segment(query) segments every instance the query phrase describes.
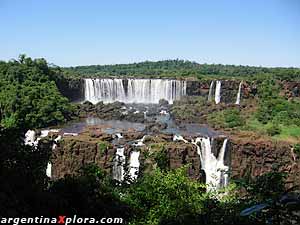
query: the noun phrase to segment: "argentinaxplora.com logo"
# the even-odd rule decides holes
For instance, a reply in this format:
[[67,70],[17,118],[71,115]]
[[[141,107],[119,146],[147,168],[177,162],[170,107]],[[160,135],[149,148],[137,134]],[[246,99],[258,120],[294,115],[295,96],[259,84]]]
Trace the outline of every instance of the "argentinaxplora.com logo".
[[112,217],[104,218],[106,217],[101,218],[89,217],[91,218],[85,217],[80,217],[76,215],[72,217],[70,217],[61,215],[57,217],[46,217],[42,216],[36,217],[9,217],[5,218],[5,217],[0,218],[0,224],[11,224],[15,225],[24,224],[66,224],[64,225],[71,224],[123,224],[123,218],[110,218]]

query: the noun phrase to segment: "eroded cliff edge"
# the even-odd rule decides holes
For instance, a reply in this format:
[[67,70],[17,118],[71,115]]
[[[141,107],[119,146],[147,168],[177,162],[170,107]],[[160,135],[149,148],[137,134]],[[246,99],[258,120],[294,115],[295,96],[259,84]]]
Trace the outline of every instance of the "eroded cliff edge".
[[[292,146],[287,143],[281,142],[276,143],[270,140],[266,140],[256,137],[247,137],[230,135],[230,143],[227,147],[225,159],[227,165],[230,165],[230,179],[253,178],[276,169],[281,172],[286,172],[288,176],[287,182],[289,186],[300,185],[300,157],[293,152]],[[75,137],[66,137],[59,143],[57,148],[52,153],[51,161],[53,165],[52,174],[54,179],[60,178],[69,175],[75,175],[79,173],[81,168],[91,163],[95,164],[106,171],[108,174],[112,174],[113,164],[117,149],[111,142],[115,138],[114,135],[101,134],[91,130]],[[154,168],[159,167],[163,169],[171,169],[178,168],[184,165],[188,165],[188,175],[193,178],[199,180],[205,180],[205,175],[201,169],[201,161],[196,148],[193,144],[180,141],[174,143],[172,135],[161,134],[156,136],[149,136],[145,141],[145,146],[135,147],[127,145],[124,140],[126,162],[125,169],[128,165],[128,160],[132,151],[137,150],[141,153],[139,159],[141,164],[140,169],[140,175],[151,172]],[[143,133],[129,133],[123,135],[127,142],[142,138]],[[213,142],[213,151],[219,151],[222,144],[222,138],[216,138]],[[189,136],[185,138],[189,141]]]

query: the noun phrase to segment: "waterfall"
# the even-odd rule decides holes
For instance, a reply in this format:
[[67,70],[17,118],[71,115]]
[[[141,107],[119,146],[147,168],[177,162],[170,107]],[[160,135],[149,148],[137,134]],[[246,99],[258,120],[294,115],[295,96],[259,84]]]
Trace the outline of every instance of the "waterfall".
[[27,145],[33,146],[37,146],[36,137],[36,132],[33,130],[28,130],[25,134],[24,144]]
[[139,169],[140,164],[139,159],[140,152],[138,151],[132,151],[130,156],[129,165],[129,175],[132,181],[137,179],[138,175]]
[[213,92],[214,81],[211,81],[210,87],[208,95],[208,99],[209,103],[211,100],[212,102]]
[[85,79],[85,100],[87,100],[95,104],[100,101],[104,101],[102,102],[108,103],[116,101],[122,101],[122,102],[126,101],[125,92],[125,90],[123,84],[122,79]]
[[60,134],[58,137],[54,139],[54,144],[53,142],[52,150],[55,150],[57,146],[57,143],[61,140],[62,136]]
[[192,142],[197,148],[197,152],[200,156],[201,168],[205,173],[206,177],[207,190],[210,191],[216,190],[216,189],[224,187],[228,184],[228,174],[227,174],[229,167],[225,166],[225,162],[224,161],[228,139],[225,139],[219,153],[217,157],[213,154],[211,144],[210,138],[208,137],[201,137]]
[[[49,161],[47,165],[46,172],[46,177],[47,175],[50,179],[52,176],[52,163]],[[61,135],[58,135],[58,137],[54,139],[54,142],[52,146],[52,150],[55,150],[59,141],[63,138],[62,137]],[[46,136],[48,135],[49,131],[48,131]],[[44,135],[46,134],[45,132]],[[42,134],[41,135],[42,137]]]
[[122,139],[123,138],[122,133],[117,133],[115,134],[118,139]]
[[[229,179],[228,173],[229,167],[225,165],[225,158],[226,150],[228,139],[224,139],[222,146],[219,152],[217,158],[212,151],[212,142],[209,137],[198,137],[195,141],[193,140],[190,142],[197,147],[197,152],[200,158],[201,168],[205,173],[205,177],[206,177],[205,181],[207,185],[207,191],[213,191],[220,188],[227,187]],[[188,144],[188,141],[184,139],[181,135],[174,135],[173,141],[182,141]]]
[[215,97],[215,102],[216,104],[220,103],[221,97],[221,81],[216,81]]
[[242,82],[242,80],[239,85],[239,87],[237,95],[236,103],[235,104],[239,105],[240,104],[241,96]]
[[57,129],[51,129],[49,130],[41,130],[41,134],[37,137],[36,132],[33,130],[29,130],[25,133],[24,144],[32,146],[37,147],[39,141],[43,138],[47,137],[50,132],[55,133],[57,133],[61,130]]
[[[84,79],[84,87],[85,100],[94,103],[101,101],[108,103],[116,101],[120,101],[126,103],[134,103],[157,104],[160,99],[166,99],[171,105],[174,100],[180,99],[180,97],[186,95],[186,81],[177,80],[157,79],[128,79],[123,83],[124,79],[112,79],[107,78],[103,79]],[[127,83],[127,86],[124,84]]]
[[184,143],[188,143],[188,141],[186,140],[180,135],[175,134],[173,137],[173,141],[183,141]]
[[225,165],[225,156],[228,139],[224,139],[223,144],[219,153],[217,160],[217,168],[219,175],[220,173],[219,188],[226,187],[228,184],[229,178],[228,173],[229,167]]
[[52,175],[52,166],[51,162],[48,162],[46,170],[46,177],[47,175],[50,179]]
[[[38,145],[38,144],[41,139],[47,137],[51,131],[53,133],[57,133],[61,130],[57,129],[51,129],[49,130],[41,130],[41,132],[40,136],[36,137],[36,132],[33,130],[28,130],[25,135],[24,144],[27,145],[34,146],[36,149]],[[50,179],[52,175],[52,163],[49,161],[47,164],[46,173],[46,177],[47,175]],[[52,146],[52,150],[55,150],[57,146],[58,141],[61,140],[62,136],[60,135],[58,135],[58,137],[54,139],[54,142]]]
[[118,180],[116,181],[122,182],[124,179],[124,168],[125,162],[124,147],[121,147],[117,148],[117,149],[115,158],[113,162],[113,169],[112,173],[113,175],[113,179]]
[[139,139],[135,141],[135,143],[131,144],[136,147],[140,147],[145,145],[143,142],[145,141],[146,135],[145,135],[141,138],[143,139]]

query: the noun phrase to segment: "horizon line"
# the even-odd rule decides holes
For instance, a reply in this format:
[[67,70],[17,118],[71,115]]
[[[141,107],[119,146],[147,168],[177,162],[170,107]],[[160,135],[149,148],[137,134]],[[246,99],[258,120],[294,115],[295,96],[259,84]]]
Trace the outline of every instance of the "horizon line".
[[230,66],[234,66],[239,67],[237,66],[248,67],[267,68],[271,69],[273,68],[277,68],[296,69],[300,69],[300,66],[267,66],[261,65],[241,64],[236,64],[216,63],[206,63],[208,62],[201,63],[197,61],[193,60],[183,59],[176,58],[178,59],[170,59],[150,60],[146,60],[136,61],[124,63],[112,63],[100,64],[102,63],[96,64],[87,64],[67,66],[60,66],[58,67],[65,68],[74,68],[79,67],[98,66],[111,66],[124,65],[139,64],[147,62],[155,63],[159,62],[170,61],[181,61],[195,63],[199,65],[215,65]]
[[22,54],[24,53],[18,55],[18,57],[14,58],[6,59],[0,59],[0,63],[2,61],[7,62],[15,60],[17,60],[20,55],[26,55],[26,57],[29,57],[33,59],[45,59],[49,65],[58,66],[56,67],[65,68],[88,67],[89,66],[111,66],[124,65],[139,64],[147,62],[154,63],[166,61],[181,61],[195,63],[199,65],[215,65],[230,66],[234,66],[239,67],[237,66],[246,67],[266,68],[273,69],[279,68],[290,69],[300,69],[300,66],[270,66],[264,65],[244,64],[237,64],[217,63],[216,62],[210,63],[206,63],[208,62],[201,63],[195,60],[183,59],[178,58],[172,59],[167,59],[149,60],[145,60],[135,61],[123,63],[108,63],[100,64],[102,63],[96,64],[86,64],[70,65],[64,66],[66,65],[59,65],[55,63],[52,62],[45,57],[32,57],[26,54]]

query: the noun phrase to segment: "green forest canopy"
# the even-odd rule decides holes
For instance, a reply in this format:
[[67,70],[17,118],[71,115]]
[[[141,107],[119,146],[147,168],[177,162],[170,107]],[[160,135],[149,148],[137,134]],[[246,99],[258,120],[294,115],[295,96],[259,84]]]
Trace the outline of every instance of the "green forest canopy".
[[216,64],[201,64],[194,62],[175,59],[177,60],[167,60],[154,62],[148,61],[138,63],[109,65],[95,65],[71,67],[63,68],[67,76],[83,77],[94,76],[143,76],[190,77],[214,76],[229,77],[233,77],[237,78],[240,77],[249,79],[259,75],[272,74],[276,79],[285,80],[300,80],[300,68],[271,68],[263,67],[226,65]]
[[65,121],[71,117],[72,107],[69,103],[68,99],[62,96],[57,87],[55,81],[59,76],[59,71],[53,68],[50,68],[44,59],[32,59],[24,55],[20,55],[19,60],[15,60],[7,62],[0,61],[0,124],[5,127],[18,127],[24,129],[29,129],[53,125]]

